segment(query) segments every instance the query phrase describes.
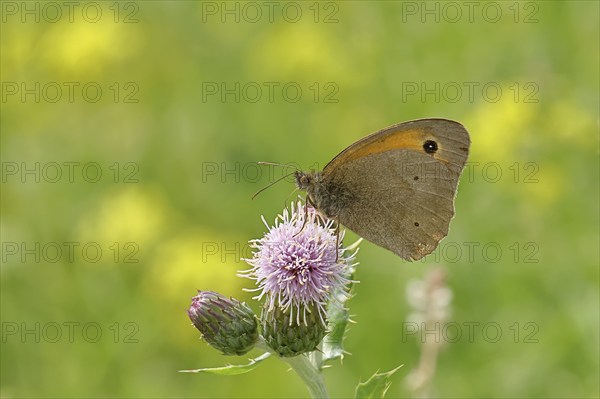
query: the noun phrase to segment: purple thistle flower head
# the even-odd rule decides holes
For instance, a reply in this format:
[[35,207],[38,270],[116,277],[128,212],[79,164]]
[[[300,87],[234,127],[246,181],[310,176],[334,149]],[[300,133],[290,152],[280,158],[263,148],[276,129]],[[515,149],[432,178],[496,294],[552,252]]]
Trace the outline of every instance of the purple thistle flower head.
[[326,308],[329,303],[340,304],[339,295],[350,281],[349,271],[356,253],[345,256],[345,249],[338,247],[338,242],[342,242],[344,231],[339,232],[339,241],[336,235],[332,220],[323,221],[313,208],[308,207],[308,213],[302,201],[291,204],[290,210],[284,209],[283,214],[277,217],[275,224],[271,227],[262,219],[268,230],[262,238],[250,241],[251,245],[255,250],[251,259],[245,259],[253,268],[242,272],[240,276],[256,280],[257,288],[253,290],[261,292],[254,299],[265,298],[268,309],[273,310],[276,306],[290,314],[290,324],[294,319],[298,325],[301,321],[306,324],[306,309],[316,309],[320,320],[325,326],[326,320]]

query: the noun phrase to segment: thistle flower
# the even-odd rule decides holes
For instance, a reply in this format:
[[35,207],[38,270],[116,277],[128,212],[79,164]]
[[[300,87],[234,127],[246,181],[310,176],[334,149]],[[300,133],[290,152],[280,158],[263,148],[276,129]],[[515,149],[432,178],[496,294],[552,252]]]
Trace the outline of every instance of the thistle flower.
[[337,244],[343,241],[344,231],[340,232],[337,238],[332,220],[323,221],[313,208],[306,209],[304,204],[298,201],[276,218],[275,225],[271,227],[262,219],[268,230],[262,238],[250,241],[251,245],[255,250],[251,259],[244,259],[253,267],[239,274],[256,281],[257,288],[253,290],[261,293],[254,298],[260,300],[265,296],[265,306],[262,313],[274,312],[277,308],[285,318],[289,325],[302,323],[306,326],[315,318],[326,327],[326,307],[330,304],[341,306],[338,293],[350,282],[349,271],[356,252],[346,256],[344,250]]
[[253,348],[258,338],[258,332],[256,316],[246,304],[240,302],[234,298],[229,299],[219,293],[208,291],[198,291],[198,295],[192,298],[192,304],[187,312],[193,324],[201,333],[206,342],[226,355],[243,355]]

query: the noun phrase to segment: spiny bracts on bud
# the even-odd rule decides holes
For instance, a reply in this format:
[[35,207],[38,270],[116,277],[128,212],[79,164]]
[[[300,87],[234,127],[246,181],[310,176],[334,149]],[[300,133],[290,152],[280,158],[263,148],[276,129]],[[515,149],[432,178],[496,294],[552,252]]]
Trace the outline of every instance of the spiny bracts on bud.
[[188,310],[188,314],[193,324],[201,333],[204,340],[213,347],[226,355],[243,355],[254,347],[258,339],[258,329],[256,315],[247,305],[233,298],[228,298],[213,291],[198,291],[198,295],[192,298],[192,302]]
[[261,315],[261,330],[262,336],[269,347],[282,357],[291,357],[316,350],[326,333],[326,328],[316,306],[311,306],[298,309],[292,314],[291,309],[286,309],[276,305],[270,308],[270,302],[266,300]]

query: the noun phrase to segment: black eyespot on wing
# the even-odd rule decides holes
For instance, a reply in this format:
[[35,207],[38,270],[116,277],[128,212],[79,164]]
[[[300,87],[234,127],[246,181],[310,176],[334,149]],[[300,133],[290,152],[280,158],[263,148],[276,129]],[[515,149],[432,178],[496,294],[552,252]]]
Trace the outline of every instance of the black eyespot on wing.
[[432,140],[428,140],[423,144],[423,148],[426,153],[430,154],[434,154],[438,149],[438,143]]
[[414,176],[413,180],[415,180],[415,181],[419,179],[419,177],[418,176]]
[[419,227],[419,223],[418,222],[414,222],[414,226],[417,227]]

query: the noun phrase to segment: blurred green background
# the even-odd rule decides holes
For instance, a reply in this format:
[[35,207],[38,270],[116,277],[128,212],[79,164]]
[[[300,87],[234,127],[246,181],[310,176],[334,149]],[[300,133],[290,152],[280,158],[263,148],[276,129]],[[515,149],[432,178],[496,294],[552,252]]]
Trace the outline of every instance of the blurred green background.
[[[181,374],[176,370],[246,362],[246,357],[226,358],[202,342],[185,313],[195,289],[210,289],[245,300],[257,311],[260,305],[241,289],[253,283],[235,276],[248,266],[238,258],[250,255],[245,243],[264,234],[260,214],[271,224],[294,186],[284,181],[250,201],[251,194],[282,174],[281,169],[256,168],[254,161],[292,162],[306,169],[320,167],[349,144],[371,132],[401,121],[434,116],[459,120],[469,129],[473,145],[456,200],[457,215],[438,251],[423,262],[409,263],[370,243],[361,244],[355,296],[349,303],[354,320],[346,342],[349,355],[324,373],[332,397],[350,397],[358,380],[402,364],[387,395],[391,397],[411,397],[406,377],[419,363],[421,336],[407,336],[405,322],[412,311],[406,299],[406,284],[436,266],[445,267],[453,294],[451,321],[463,327],[462,338],[441,348],[432,393],[438,397],[599,397],[599,184],[598,152],[599,94],[599,3],[594,1],[500,2],[338,2],[255,3],[182,1],[49,3],[2,2],[2,72],[1,154],[2,158],[1,397],[307,397],[300,380],[273,358],[251,373],[235,377]],[[501,328],[499,339],[482,330],[490,323]],[[469,338],[467,325],[478,326]]]

